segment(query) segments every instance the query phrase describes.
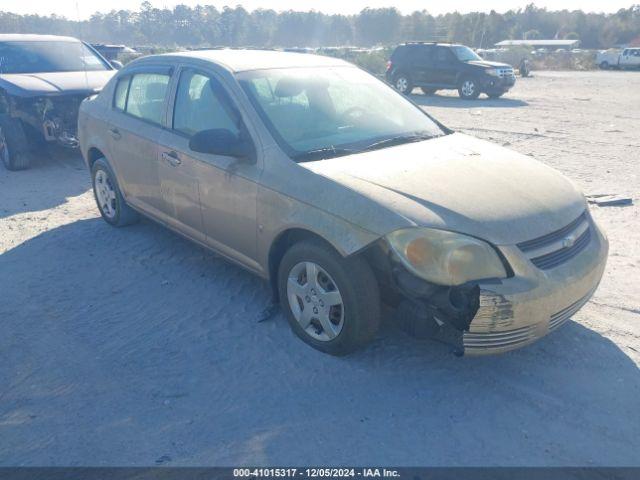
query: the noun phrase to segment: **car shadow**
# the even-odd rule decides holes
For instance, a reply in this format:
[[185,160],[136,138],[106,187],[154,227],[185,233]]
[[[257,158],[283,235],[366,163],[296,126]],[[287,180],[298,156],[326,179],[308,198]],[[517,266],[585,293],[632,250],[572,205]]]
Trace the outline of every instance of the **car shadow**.
[[465,100],[455,96],[450,96],[434,94],[434,95],[411,94],[409,97],[412,101],[421,106],[429,106],[451,108],[515,108],[528,106],[527,102],[522,100],[502,97],[503,98],[493,99],[482,96],[474,100]]
[[119,230],[96,218],[75,222],[47,231],[0,255],[0,320],[0,376],[3,386],[0,396],[0,465],[176,465],[283,464],[504,465],[629,465],[637,463],[637,440],[640,436],[640,376],[637,364],[610,339],[573,321],[541,341],[521,350],[495,357],[455,358],[446,346],[405,336],[387,321],[377,339],[366,349],[347,357],[333,357],[318,353],[293,336],[281,312],[262,322],[271,291],[263,281],[148,220]]
[[0,163],[0,189],[3,194],[3,200],[0,206],[0,219],[21,213],[45,210],[65,203],[67,199],[81,194],[90,188],[90,177],[79,151],[66,149],[59,147],[40,148],[34,152],[31,164],[29,169],[20,171],[9,171]]

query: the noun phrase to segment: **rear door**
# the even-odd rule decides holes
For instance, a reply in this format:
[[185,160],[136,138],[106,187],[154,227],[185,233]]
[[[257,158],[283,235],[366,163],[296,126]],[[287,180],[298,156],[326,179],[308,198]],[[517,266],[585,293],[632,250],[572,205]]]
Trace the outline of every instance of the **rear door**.
[[167,66],[153,66],[131,71],[128,75],[121,78],[116,86],[109,128],[109,143],[110,159],[113,163],[122,189],[128,202],[160,220],[164,220],[164,200],[161,193],[158,172],[158,141],[163,132],[163,121],[167,104],[169,85],[171,78],[171,68]]
[[442,46],[435,46],[433,58],[433,66],[430,77],[430,83],[442,86],[455,87],[456,85],[459,62],[452,52],[450,48]]
[[412,80],[416,86],[423,85],[429,83],[429,77],[432,66],[432,46],[428,45],[417,44],[408,46],[408,57],[412,66]]

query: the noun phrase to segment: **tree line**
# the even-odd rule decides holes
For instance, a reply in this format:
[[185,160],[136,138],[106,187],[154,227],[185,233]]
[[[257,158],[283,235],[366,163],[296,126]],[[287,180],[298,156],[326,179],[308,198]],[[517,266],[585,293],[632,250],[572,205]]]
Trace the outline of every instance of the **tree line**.
[[114,10],[107,13],[95,13],[89,19],[79,21],[55,15],[22,15],[0,11],[0,33],[40,33],[76,36],[90,42],[126,44],[136,46],[179,47],[234,46],[281,47],[358,46],[392,45],[407,40],[431,40],[457,42],[480,48],[491,48],[496,42],[506,39],[540,38],[579,39],[583,48],[606,48],[640,40],[640,5],[634,5],[611,14],[564,10],[552,11],[530,4],[526,8],[499,13],[450,13],[433,16],[425,10],[403,15],[395,8],[367,8],[354,15],[325,14],[317,11],[300,12],[294,11],[277,12],[270,9],[258,9],[250,12],[240,6],[219,8],[209,5],[192,6],[178,5],[171,9],[154,7],[148,2],[143,2],[138,10]]

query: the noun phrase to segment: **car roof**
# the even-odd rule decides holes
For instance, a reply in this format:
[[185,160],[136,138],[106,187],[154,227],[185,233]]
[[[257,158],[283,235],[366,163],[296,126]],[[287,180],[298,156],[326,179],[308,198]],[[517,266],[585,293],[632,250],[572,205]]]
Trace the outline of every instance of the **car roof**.
[[79,40],[75,38],[71,37],[51,35],[23,34],[0,34],[0,42],[15,41],[23,41],[32,42],[41,41],[58,41],[75,42],[79,42]]
[[400,44],[398,47],[403,47],[419,45],[438,46],[448,47],[452,47],[463,46],[460,44],[447,43],[435,42],[421,42],[418,41],[414,42],[408,42]]
[[222,66],[233,72],[266,69],[304,67],[352,66],[351,64],[342,60],[325,56],[311,54],[264,50],[240,49],[218,49],[214,50],[203,50],[163,54],[155,57],[164,57],[197,59],[212,62]]

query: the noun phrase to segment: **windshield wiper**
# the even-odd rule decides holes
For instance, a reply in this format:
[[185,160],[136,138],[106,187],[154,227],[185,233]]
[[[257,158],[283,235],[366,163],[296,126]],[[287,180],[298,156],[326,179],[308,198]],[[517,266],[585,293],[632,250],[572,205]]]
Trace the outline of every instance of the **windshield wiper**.
[[378,141],[371,144],[363,148],[362,151],[374,150],[402,144],[409,143],[417,142],[428,139],[433,138],[433,135],[421,134],[422,135],[415,134],[413,135],[402,135],[389,138]]
[[328,147],[325,147],[317,149],[311,150],[297,154],[292,157],[294,161],[300,162],[324,159],[333,158],[337,157],[351,154],[356,153],[356,150],[344,148]]

